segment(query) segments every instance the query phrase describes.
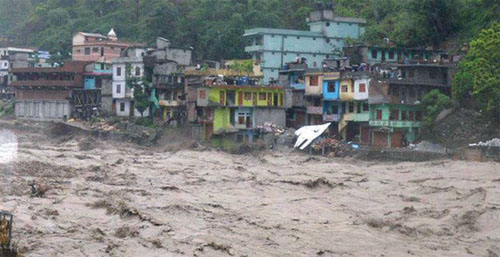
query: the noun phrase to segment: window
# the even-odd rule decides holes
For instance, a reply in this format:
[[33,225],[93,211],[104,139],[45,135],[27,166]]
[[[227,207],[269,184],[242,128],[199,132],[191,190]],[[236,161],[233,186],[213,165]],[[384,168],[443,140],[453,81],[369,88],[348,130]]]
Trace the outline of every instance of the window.
[[81,49],[77,49],[77,53],[81,53]]
[[407,119],[407,111],[401,111],[401,120],[406,121]]
[[345,93],[346,92],[348,91],[348,86],[346,85],[342,85],[341,92]]
[[275,52],[272,52],[272,55],[275,55]]
[[410,71],[409,69],[409,78],[414,78],[415,76],[415,72],[412,68]]
[[391,120],[399,120],[399,110],[392,110],[391,115]]
[[335,83],[336,85],[335,81],[331,81],[329,82],[328,83],[328,92],[331,93],[335,93],[336,90]]
[[326,40],[326,43],[330,43],[330,39],[328,37]]
[[437,78],[437,74],[435,72],[431,72],[429,73],[430,79],[436,79]]
[[98,47],[94,47],[93,49],[92,47],[92,51],[95,53],[99,52],[99,48]]
[[265,101],[266,99],[266,93],[259,93],[259,100],[261,101]]
[[313,37],[313,40],[316,40],[316,37]]
[[369,105],[366,103],[364,103],[363,106],[363,111],[369,111]]
[[366,91],[366,84],[364,83],[360,83],[359,86],[359,92],[361,93],[365,93]]
[[297,39],[300,39],[300,36],[297,36]]
[[326,25],[328,27],[331,25],[330,22],[327,22]]
[[409,116],[408,120],[410,121],[414,121],[414,112],[412,111],[409,112]]
[[116,89],[116,93],[119,94],[121,93],[121,85],[119,84],[117,84]]
[[85,48],[85,55],[90,55],[90,48]]
[[121,102],[123,103],[120,103],[120,111],[123,112],[125,111],[125,103]]
[[310,86],[318,86],[318,76],[311,76],[310,79]]
[[375,59],[378,57],[378,53],[376,49],[375,49],[373,50],[372,51],[372,58]]
[[415,90],[413,88],[409,88],[409,95],[411,98],[415,98],[416,94],[415,95]]
[[349,113],[353,113],[354,111],[354,103],[348,103]]
[[389,51],[389,59],[394,59],[394,51],[390,50],[392,51]]
[[199,93],[199,98],[202,99],[206,99],[206,91],[204,90],[200,90]]
[[417,111],[416,114],[416,120],[418,121],[422,121],[422,112],[421,111]]
[[238,116],[238,124],[240,125],[244,125],[245,123],[245,114],[243,113],[239,113]]
[[136,76],[140,76],[141,75],[141,71],[140,67],[136,67],[135,70],[135,74]]
[[244,92],[244,99],[248,101],[252,100],[251,99],[251,92]]
[[121,76],[122,72],[121,71],[121,67],[117,67],[116,71],[116,75],[119,76]]

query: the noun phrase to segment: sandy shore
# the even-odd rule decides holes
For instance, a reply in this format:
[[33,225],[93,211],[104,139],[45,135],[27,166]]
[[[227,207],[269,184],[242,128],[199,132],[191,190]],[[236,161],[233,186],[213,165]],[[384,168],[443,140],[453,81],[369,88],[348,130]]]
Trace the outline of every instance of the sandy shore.
[[[0,209],[14,213],[14,240],[26,256],[497,256],[500,252],[500,164],[443,160],[420,163],[388,163],[312,157],[298,153],[268,153],[257,156],[238,156],[212,150],[168,152],[134,147],[130,145],[97,141],[95,150],[81,151],[76,139],[53,142],[18,132],[15,160],[0,164]],[[30,197],[30,180],[51,188],[44,197]]]

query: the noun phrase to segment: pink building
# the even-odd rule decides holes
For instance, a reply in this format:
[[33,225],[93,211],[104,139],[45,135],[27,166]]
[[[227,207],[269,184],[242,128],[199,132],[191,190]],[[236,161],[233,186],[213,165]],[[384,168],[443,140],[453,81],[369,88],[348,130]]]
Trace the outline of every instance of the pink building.
[[113,29],[111,29],[107,36],[101,34],[93,33],[78,32],[73,38],[73,60],[78,61],[89,61],[109,63],[112,59],[120,57],[121,52],[131,46],[144,46],[144,44],[131,43],[119,41],[117,36]]

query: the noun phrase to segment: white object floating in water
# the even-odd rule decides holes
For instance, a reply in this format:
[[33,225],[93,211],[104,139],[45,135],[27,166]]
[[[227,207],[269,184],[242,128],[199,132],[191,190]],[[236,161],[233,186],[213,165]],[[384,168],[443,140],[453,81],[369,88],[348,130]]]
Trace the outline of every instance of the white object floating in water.
[[317,138],[322,135],[331,124],[332,123],[326,123],[328,124],[319,125],[305,126],[299,129],[295,132],[295,135],[299,137],[298,138],[295,144],[294,148],[296,148],[300,147],[301,150],[303,150],[308,146]]
[[0,130],[0,164],[6,164],[11,162],[15,160],[17,156],[18,144],[17,138],[15,134],[12,132],[8,130]]

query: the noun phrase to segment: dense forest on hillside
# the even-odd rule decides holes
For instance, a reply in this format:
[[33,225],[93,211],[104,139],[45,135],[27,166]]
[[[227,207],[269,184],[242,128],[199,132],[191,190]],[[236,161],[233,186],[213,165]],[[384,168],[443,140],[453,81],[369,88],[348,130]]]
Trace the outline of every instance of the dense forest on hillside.
[[[122,39],[152,43],[156,36],[162,36],[168,38],[177,45],[195,47],[195,57],[213,59],[246,57],[244,51],[245,42],[241,36],[246,28],[261,27],[300,29],[307,29],[305,19],[318,0],[0,0],[0,34],[11,34],[24,43],[67,55],[70,49],[72,35],[78,31],[106,33],[113,27]],[[366,42],[379,45],[384,43],[384,38],[388,38],[397,45],[415,47],[439,46],[451,42],[457,44],[470,41],[480,30],[499,20],[500,0],[337,0],[335,11],[338,15],[362,17],[368,20],[365,38]]]

